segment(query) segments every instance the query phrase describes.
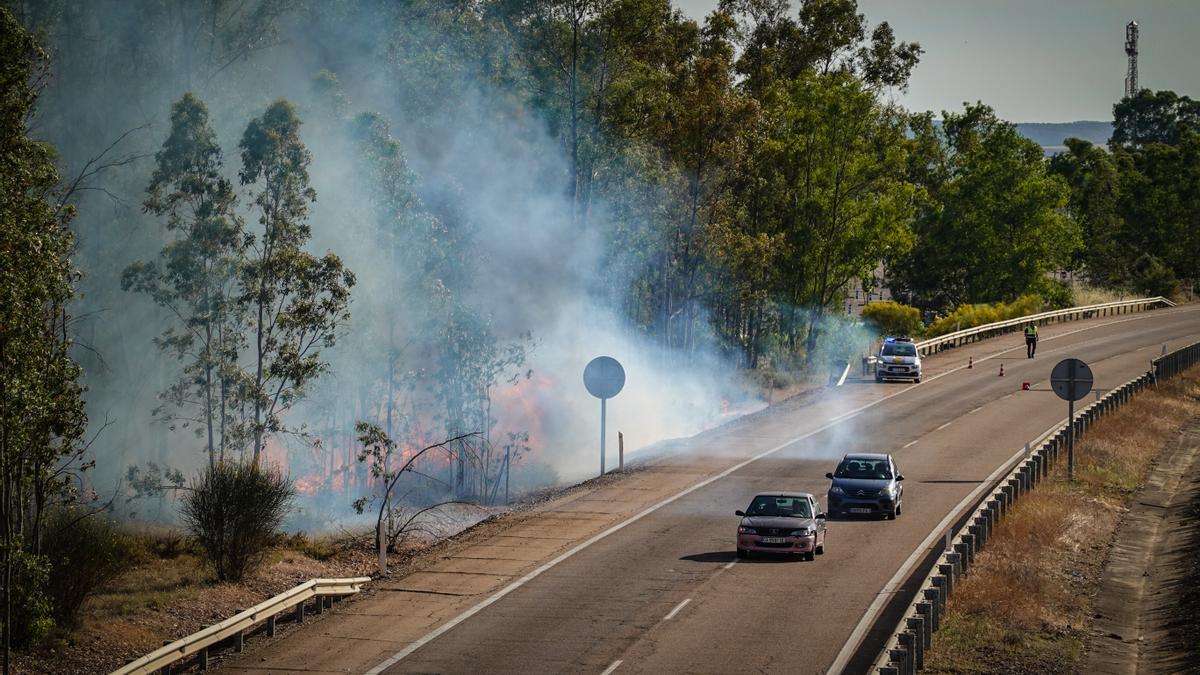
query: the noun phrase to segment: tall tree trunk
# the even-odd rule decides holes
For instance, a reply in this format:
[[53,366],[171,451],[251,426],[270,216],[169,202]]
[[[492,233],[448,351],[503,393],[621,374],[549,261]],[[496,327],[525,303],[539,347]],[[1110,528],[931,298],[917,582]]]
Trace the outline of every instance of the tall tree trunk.
[[580,203],[579,158],[577,81],[578,75],[578,35],[581,18],[579,14],[575,14],[572,19],[571,70],[569,78],[571,152],[572,225],[578,227],[580,223],[579,211]]

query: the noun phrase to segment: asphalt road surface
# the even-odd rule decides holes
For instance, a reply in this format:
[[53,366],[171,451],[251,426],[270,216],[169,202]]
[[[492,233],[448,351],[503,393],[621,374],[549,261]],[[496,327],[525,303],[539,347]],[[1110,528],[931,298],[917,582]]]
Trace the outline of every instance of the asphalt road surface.
[[[1062,358],[1077,357],[1090,364],[1099,390],[1117,386],[1144,372],[1165,343],[1170,350],[1200,340],[1200,305],[1044,327],[1036,359],[1028,360],[1020,334],[985,341],[926,359],[926,379],[919,385],[853,380],[804,408],[783,406],[725,430],[697,437],[687,450],[655,462],[647,471],[664,493],[633,499],[629,510],[597,508],[596,526],[585,532],[552,512],[521,523],[523,542],[548,541],[545,547],[514,542],[508,565],[487,565],[472,572],[482,579],[459,594],[454,588],[398,586],[372,610],[331,617],[229,665],[246,672],[522,673],[614,673],[828,672],[842,653],[849,672],[861,671],[882,645],[863,618],[898,570],[974,489],[1025,444],[1066,419],[1066,404],[1049,391],[1049,369]],[[744,508],[755,493],[776,490],[810,491],[825,505],[826,474],[843,453],[891,452],[905,477],[904,513],[895,520],[831,520],[825,554],[810,562],[783,558],[734,560],[735,509]],[[380,609],[404,595],[454,595],[447,603]],[[462,568],[477,557],[468,550],[443,562]],[[412,622],[413,607],[428,609],[426,622]],[[562,512],[590,513],[578,498]],[[360,626],[349,636],[338,621]],[[621,489],[619,481],[597,491]],[[1019,391],[1027,381],[1034,391]]]

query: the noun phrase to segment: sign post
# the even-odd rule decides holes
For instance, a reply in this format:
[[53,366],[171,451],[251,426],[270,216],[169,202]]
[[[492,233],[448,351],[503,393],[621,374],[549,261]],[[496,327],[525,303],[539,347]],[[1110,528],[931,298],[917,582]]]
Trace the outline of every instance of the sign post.
[[583,374],[584,383],[589,393],[601,400],[600,429],[600,476],[605,474],[605,443],[606,405],[607,399],[614,397],[622,390],[625,382],[625,373],[620,363],[611,357],[605,356],[599,356],[588,363]]
[[1050,379],[1051,387],[1060,398],[1068,401],[1068,432],[1067,437],[1068,459],[1068,480],[1073,482],[1073,451],[1075,431],[1074,418],[1074,402],[1087,396],[1093,386],[1093,376],[1089,366],[1081,360],[1070,358],[1061,361],[1053,368]]

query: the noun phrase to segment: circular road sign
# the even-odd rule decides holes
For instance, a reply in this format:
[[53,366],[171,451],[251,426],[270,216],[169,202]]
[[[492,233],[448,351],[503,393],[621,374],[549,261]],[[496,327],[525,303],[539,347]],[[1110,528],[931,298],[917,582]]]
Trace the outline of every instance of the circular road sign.
[[625,383],[625,373],[620,363],[612,357],[600,356],[589,362],[584,371],[583,376],[585,386],[592,395],[601,399],[607,399],[616,396],[622,389]]
[[1053,368],[1050,381],[1051,387],[1056,394],[1061,398],[1068,401],[1077,401],[1083,399],[1091,390],[1093,383],[1093,375],[1088,365],[1079,359],[1069,358],[1061,361]]

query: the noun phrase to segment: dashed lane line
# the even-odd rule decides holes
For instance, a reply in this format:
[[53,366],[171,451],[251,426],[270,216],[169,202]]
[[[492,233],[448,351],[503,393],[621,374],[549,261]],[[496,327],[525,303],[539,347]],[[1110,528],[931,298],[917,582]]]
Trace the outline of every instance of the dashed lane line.
[[668,621],[674,618],[685,606],[691,602],[691,598],[687,598],[674,607],[664,618],[663,621]]
[[600,675],[609,675],[619,668],[623,661],[624,660],[616,660],[607,668]]

